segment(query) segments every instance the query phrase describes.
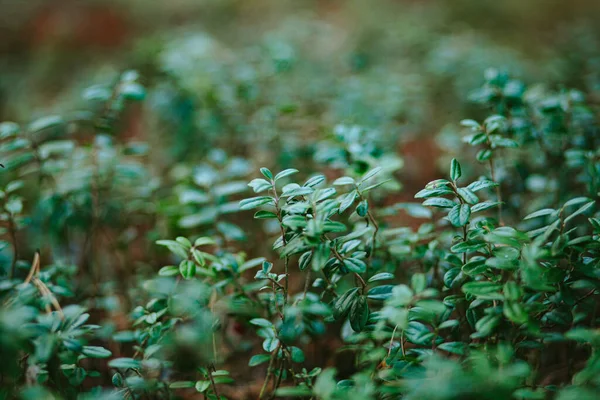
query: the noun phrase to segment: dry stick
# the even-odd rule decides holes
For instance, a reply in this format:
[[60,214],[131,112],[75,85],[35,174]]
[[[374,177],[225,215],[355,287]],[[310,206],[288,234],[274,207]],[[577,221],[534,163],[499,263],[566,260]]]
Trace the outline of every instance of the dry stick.
[[[62,320],[64,318],[64,314],[60,305],[55,297],[44,283],[35,276],[32,281],[35,286],[36,286],[42,295],[48,297],[56,310],[60,315]],[[51,313],[51,309],[48,304],[45,306],[47,313]]]
[[396,325],[393,330],[389,345],[388,352],[386,359],[390,359],[389,358],[391,355],[392,348],[395,334],[397,330],[398,326],[399,325]]
[[24,284],[26,284],[30,282],[36,272],[39,271],[40,259],[39,251],[36,251],[30,270],[27,277],[24,282]]
[[[56,310],[60,314],[62,319],[64,319],[64,314],[60,305],[57,299],[45,284],[38,278],[40,271],[40,254],[38,249],[35,253],[33,262],[27,277],[23,284],[33,283],[36,287],[42,296],[48,297],[50,301]],[[45,308],[47,313],[51,313],[52,311],[51,307],[46,303]]]

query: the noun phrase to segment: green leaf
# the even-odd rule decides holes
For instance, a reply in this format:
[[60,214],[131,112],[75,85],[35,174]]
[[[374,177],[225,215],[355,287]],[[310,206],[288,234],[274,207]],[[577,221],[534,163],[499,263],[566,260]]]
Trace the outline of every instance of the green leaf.
[[194,247],[198,247],[208,245],[216,245],[215,240],[209,237],[200,237],[194,241]]
[[57,115],[52,116],[46,116],[38,119],[29,124],[28,130],[32,132],[36,132],[60,125],[65,122],[62,117]]
[[4,139],[9,137],[14,136],[19,132],[19,125],[13,122],[3,122],[1,123],[0,124],[0,139]]
[[368,211],[368,203],[366,199],[363,199],[359,204],[356,209],[357,214],[362,217],[364,217],[367,215]]
[[299,269],[302,271],[306,269],[310,263],[312,258],[312,253],[313,252],[309,251],[302,254],[299,259]]
[[473,259],[464,265],[461,269],[464,274],[471,276],[475,276],[484,272],[489,268],[485,264],[485,260],[481,257],[473,257]]
[[427,278],[425,274],[421,273],[416,273],[412,275],[411,280],[411,286],[414,291],[418,294],[424,291],[427,287]]
[[267,352],[271,353],[279,348],[280,342],[276,337],[267,337],[263,342],[263,349]]
[[472,182],[466,187],[472,192],[476,192],[480,190],[498,186],[496,182],[485,179],[478,181]]
[[260,170],[261,174],[267,178],[267,179],[272,180],[273,180],[273,175],[271,171],[267,168],[265,167],[261,167]]
[[378,187],[382,186],[387,183],[392,181],[392,179],[386,179],[384,180],[383,180],[374,184],[362,188],[361,191],[364,194]]
[[460,121],[460,124],[465,127],[467,127],[473,130],[481,130],[482,128],[478,122],[472,119],[464,119]]
[[249,322],[254,325],[267,328],[274,328],[273,324],[269,320],[262,318],[253,318],[255,319],[251,319]]
[[102,347],[98,346],[83,346],[82,353],[87,356],[91,358],[107,358],[111,356],[112,352]]
[[567,223],[575,217],[585,212],[592,207],[595,203],[595,201],[592,201],[587,203],[578,209],[573,213],[566,218],[565,218],[564,222],[565,224]]
[[471,212],[469,205],[465,204],[461,204],[453,207],[448,214],[448,218],[451,223],[456,227],[460,227],[466,225],[469,219]]
[[453,201],[445,198],[436,197],[432,197],[434,198],[429,198],[422,203],[423,206],[431,206],[441,208],[451,208],[455,206],[457,204]]
[[461,242],[456,244],[452,246],[450,250],[455,253],[462,253],[473,252],[485,247],[486,247],[486,243],[482,242],[470,241],[466,241],[468,242]]
[[37,361],[44,363],[48,361],[52,356],[58,342],[57,338],[54,334],[50,333],[46,333],[37,339],[35,350],[35,357]]
[[274,212],[263,210],[259,210],[254,214],[254,218],[257,219],[275,219],[278,217],[277,216]]
[[470,208],[472,213],[473,213],[486,210],[497,206],[501,204],[502,204],[502,202],[492,201],[485,201],[480,203],[479,203]]
[[271,357],[270,354],[258,354],[253,356],[252,356],[250,360],[248,365],[252,367],[259,365],[268,361],[269,361],[270,357]]
[[467,343],[459,342],[447,342],[441,344],[436,347],[440,350],[441,350],[454,354],[461,355],[465,355],[468,349],[468,345]]
[[305,361],[305,356],[303,352],[300,348],[291,345],[290,349],[292,361],[297,363],[301,363]]
[[373,288],[368,292],[367,296],[369,299],[376,300],[387,300],[387,299],[392,297],[392,291],[394,287],[393,285],[382,285]]
[[159,276],[175,276],[175,275],[179,274],[179,268],[175,266],[164,266],[158,271]]
[[338,297],[335,302],[333,306],[333,316],[335,320],[343,319],[350,311],[352,305],[354,301],[359,289],[355,287],[346,291],[343,295]]
[[476,158],[479,162],[483,162],[488,160],[492,157],[493,153],[491,149],[482,149],[476,154]]
[[528,316],[520,303],[511,301],[506,301],[503,306],[503,312],[506,317],[511,321],[515,323],[520,325],[526,323],[528,320]]
[[481,338],[486,337],[492,334],[502,318],[498,315],[486,315],[476,321],[475,327],[477,332],[471,335],[472,338]]
[[172,389],[182,389],[191,388],[195,387],[195,383],[191,381],[177,381],[169,384],[169,388]]
[[381,273],[379,273],[371,277],[368,281],[368,283],[376,282],[377,281],[394,279],[395,276],[393,274],[385,272]]
[[179,270],[183,278],[187,280],[191,279],[195,276],[196,272],[196,265],[193,261],[185,260],[180,263]]
[[450,177],[452,181],[454,181],[458,180],[461,176],[462,172],[461,171],[461,166],[459,162],[455,159],[452,159],[451,163],[450,172]]
[[314,251],[312,255],[312,259],[311,266],[313,271],[320,271],[325,265],[329,258],[330,254],[330,249],[325,243],[321,243]]
[[306,386],[290,386],[288,387],[282,387],[278,388],[275,392],[276,397],[286,398],[289,397],[311,397],[312,393],[311,389]]
[[532,213],[528,215],[523,218],[525,220],[536,218],[542,216],[550,215],[556,212],[556,210],[554,209],[549,208],[545,208]]
[[317,175],[315,176],[310,178],[305,182],[303,186],[310,187],[314,187],[325,181],[325,177],[322,175]]
[[291,169],[286,169],[280,172],[274,177],[274,181],[278,181],[278,180],[290,175],[300,172],[296,169],[289,168]]
[[323,223],[323,232],[326,233],[330,232],[337,233],[346,232],[347,228],[343,223],[336,221],[332,221],[328,220]]
[[134,82],[127,82],[122,84],[121,83],[120,91],[122,95],[126,98],[130,100],[140,101],[144,99],[146,95],[146,91],[144,87],[138,83]]
[[354,190],[342,196],[340,200],[340,207],[339,212],[340,214],[347,210],[354,202],[358,194],[356,190]]
[[333,183],[333,185],[354,185],[355,183],[354,179],[350,177],[346,176],[336,179]]
[[[196,382],[194,386],[197,392],[202,393],[206,391],[211,385],[211,382],[208,380],[200,380]],[[267,360],[269,357],[270,356],[267,356]]]
[[512,260],[498,257],[494,257],[487,259],[485,265],[492,268],[504,270],[513,270],[517,268],[518,267],[518,263],[516,260]]
[[259,207],[260,206],[270,203],[274,205],[274,199],[268,196],[261,196],[259,197],[255,197],[247,199],[240,201],[240,209],[243,210],[247,210]]
[[512,281],[507,281],[504,286],[503,290],[504,296],[507,300],[511,300],[515,301],[519,299],[523,294],[523,292],[521,288],[516,282]]
[[132,358],[117,358],[108,362],[108,366],[112,368],[119,369],[137,369],[141,367],[141,362]]
[[475,204],[479,202],[479,198],[470,190],[467,188],[458,188],[457,190],[458,194],[466,203],[471,204]]
[[462,287],[463,292],[483,299],[496,300],[502,300],[502,296],[499,292],[502,288],[502,284],[499,284],[488,281],[478,281],[474,282],[469,282],[465,283]]
[[268,190],[272,189],[272,184],[269,182],[261,178],[256,178],[251,181],[248,185],[248,186],[252,188],[255,193],[259,193]]
[[364,328],[368,320],[369,314],[369,309],[366,297],[364,296],[358,296],[353,303],[349,314],[349,318],[352,329],[356,332],[361,332]]
[[362,176],[360,181],[359,183],[361,184],[365,182],[373,177],[380,172],[381,172],[382,168],[380,167],[376,167],[366,173]]
[[365,262],[357,258],[347,258],[342,261],[344,261],[344,265],[349,271],[357,273],[364,273],[366,270],[366,266]]
[[291,185],[287,185],[283,188],[281,197],[288,197],[305,196],[311,194],[315,191],[312,187],[302,187],[298,185],[294,184],[289,184]]
[[428,198],[446,195],[453,195],[454,191],[445,188],[435,189],[429,189],[425,188],[427,189],[423,189],[414,195],[415,198]]

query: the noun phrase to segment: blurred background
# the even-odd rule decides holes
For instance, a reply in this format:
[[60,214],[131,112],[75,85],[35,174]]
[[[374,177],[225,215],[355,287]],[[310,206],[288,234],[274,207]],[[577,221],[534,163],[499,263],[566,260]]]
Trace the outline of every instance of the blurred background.
[[[0,23],[0,120],[24,121],[76,107],[83,89],[92,83],[109,81],[123,69],[137,69],[149,91],[148,99],[125,134],[168,143],[169,157],[184,157],[188,151],[202,156],[202,143],[192,148],[181,143],[201,137],[215,138],[234,152],[244,152],[243,140],[251,141],[258,135],[284,141],[300,140],[336,123],[351,123],[382,130],[392,138],[435,133],[469,113],[468,93],[482,83],[484,71],[490,67],[500,68],[529,83],[550,82],[584,90],[597,100],[600,88],[599,1],[590,0],[506,0],[501,2],[489,0],[399,0],[395,1],[321,0],[292,1],[282,0],[177,0],[166,2],[150,2],[142,0],[52,0],[1,0]],[[297,139],[285,136],[292,131]]]

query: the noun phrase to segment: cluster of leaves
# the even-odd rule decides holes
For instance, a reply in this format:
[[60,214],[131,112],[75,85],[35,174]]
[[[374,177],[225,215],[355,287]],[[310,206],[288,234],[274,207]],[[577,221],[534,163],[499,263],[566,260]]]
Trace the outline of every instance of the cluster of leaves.
[[[24,283],[4,279],[0,288],[0,300],[3,306],[0,312],[0,336],[3,362],[0,367],[3,380],[3,385],[0,394],[3,398],[13,398],[19,395],[25,399],[45,398],[51,394],[43,386],[51,387],[66,398],[77,396],[86,377],[100,377],[100,372],[93,367],[99,366],[88,359],[106,359],[113,354],[102,346],[90,345],[91,341],[98,338],[96,331],[102,327],[87,323],[90,315],[83,306],[72,304],[65,307],[60,306],[61,299],[75,296],[70,286],[77,269],[69,266],[55,265],[49,266],[41,272],[39,255],[37,253],[29,274]],[[23,390],[18,391],[22,384]]]
[[[473,164],[452,159],[447,179],[435,179],[414,195],[419,203],[397,203],[391,194],[400,188],[393,174],[403,165],[377,129],[338,124],[332,137],[320,142],[310,158],[325,169],[323,174],[289,168],[276,173],[265,167],[247,184],[251,162],[213,148],[197,166],[177,165],[161,179],[144,164],[145,145],[123,142],[116,136],[130,100],[140,100],[144,92],[135,73],[122,74],[114,85],[86,90],[91,103],[82,120],[44,117],[23,129],[12,123],[0,124],[2,147],[11,177],[0,194],[0,218],[4,223],[5,275],[0,283],[0,351],[11,361],[1,366],[3,397],[77,396],[98,378],[112,377],[113,390],[101,384],[88,395],[132,399],[200,395],[210,399],[232,398],[240,379],[259,382],[249,396],[333,399],[465,399],[593,399],[600,389],[597,301],[600,287],[600,219],[595,208],[598,181],[597,124],[593,110],[578,92],[532,89],[492,70],[473,98],[494,113],[481,123],[467,119],[461,123],[472,132],[463,139],[477,149]],[[418,219],[413,228],[398,226],[402,209]],[[152,241],[143,257],[132,257],[133,250]],[[240,358],[251,367],[246,375],[235,369]],[[41,252],[33,252],[25,237],[43,244]],[[283,71],[294,59],[277,61]],[[53,266],[41,267],[45,257],[55,260]],[[88,324],[88,310],[101,314]],[[131,323],[115,317],[126,310]],[[243,219],[253,209],[254,221]],[[33,263],[22,260],[33,254]]]

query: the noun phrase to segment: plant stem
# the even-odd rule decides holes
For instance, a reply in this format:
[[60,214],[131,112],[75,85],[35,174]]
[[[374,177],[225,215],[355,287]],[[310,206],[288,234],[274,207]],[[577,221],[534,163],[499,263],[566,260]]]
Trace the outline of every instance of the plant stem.
[[367,216],[368,216],[375,229],[374,230],[372,238],[372,247],[371,251],[369,255],[369,265],[371,265],[373,256],[376,250],[376,237],[378,233],[379,229],[379,225],[370,210],[367,211]]
[[[354,272],[353,271],[354,276],[360,281],[362,288],[363,293],[364,291],[364,290],[367,285],[363,278],[358,273]],[[339,262],[343,265],[344,263],[343,261],[343,257],[339,254],[335,248],[336,247],[332,247],[332,252],[333,250],[334,255]]]
[[[285,231],[284,227],[282,223],[282,215],[281,210],[279,206],[279,197],[277,194],[276,185],[274,180],[271,180],[273,194],[275,201],[276,216],[279,222],[282,238],[284,248],[287,244],[285,236]],[[283,287],[284,295],[284,308],[287,304],[288,298],[289,276],[289,258],[287,255],[284,260],[284,289]]]
[[282,377],[284,368],[285,366],[285,358],[281,360],[281,364],[280,366],[278,375],[273,388],[273,391],[270,398],[272,399],[275,398],[275,393],[279,386],[281,382]]
[[[500,186],[499,184],[495,187],[497,200],[499,202],[498,207],[498,219],[501,226],[505,225],[504,224],[502,216],[502,202]],[[493,159],[493,157],[488,160],[489,164],[491,177],[492,181],[496,182],[495,171]]]
[[18,246],[16,235],[16,230],[13,218],[10,215],[9,220],[9,234],[11,239],[13,251],[13,258],[11,262],[10,277],[12,280],[15,276],[16,272],[16,265],[18,258],[19,251]]
[[209,366],[208,373],[209,377],[213,391],[216,397],[219,398],[219,396],[216,384],[212,375],[213,372],[216,371],[214,364],[212,364]]
[[271,356],[269,364],[267,368],[267,374],[259,395],[259,399],[262,399],[267,386],[271,375],[273,363],[277,352],[277,349]]

